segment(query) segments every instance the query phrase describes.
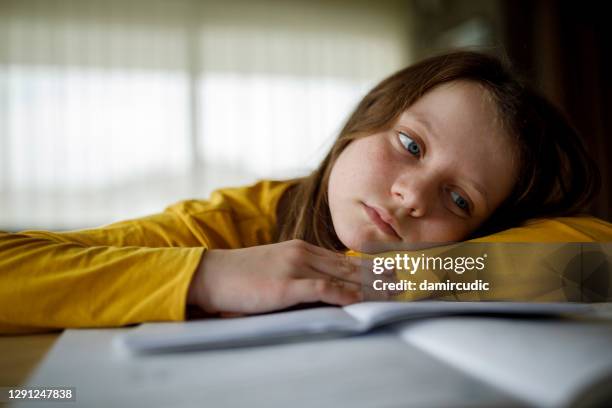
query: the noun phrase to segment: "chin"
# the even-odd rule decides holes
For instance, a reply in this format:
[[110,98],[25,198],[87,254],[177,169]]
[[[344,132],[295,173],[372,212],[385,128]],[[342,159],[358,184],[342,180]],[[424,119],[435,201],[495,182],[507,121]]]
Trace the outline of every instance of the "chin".
[[363,252],[366,247],[365,242],[366,244],[369,240],[368,238],[363,236],[363,234],[356,230],[351,231],[337,232],[337,235],[339,239],[348,249],[359,252]]
[[374,254],[384,252],[391,249],[396,249],[397,243],[382,241],[378,238],[372,237],[371,234],[360,234],[359,231],[339,236],[340,241],[348,248],[354,251],[369,254]]
[[349,249],[358,252],[363,252],[363,245],[362,247],[361,242],[359,239],[355,239],[352,237],[348,239],[344,237],[339,237],[340,241]]

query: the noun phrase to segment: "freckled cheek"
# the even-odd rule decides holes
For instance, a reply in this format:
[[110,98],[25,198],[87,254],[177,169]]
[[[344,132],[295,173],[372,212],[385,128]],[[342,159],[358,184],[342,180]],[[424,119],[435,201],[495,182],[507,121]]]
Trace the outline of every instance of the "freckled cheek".
[[451,219],[442,219],[434,221],[430,221],[422,230],[424,237],[423,241],[433,242],[454,241],[458,241],[463,240],[468,233],[466,226],[459,222],[457,222]]
[[368,200],[378,202],[389,191],[394,179],[393,172],[393,157],[390,151],[386,149],[382,139],[376,137],[360,139],[350,144],[338,159],[332,171],[332,176],[330,180],[330,199],[346,199],[364,201]]
[[398,167],[392,152],[387,148],[379,143],[378,144],[374,144],[363,154],[364,158],[362,164],[362,169],[370,182],[380,188],[384,188],[393,182],[395,175],[398,171]]

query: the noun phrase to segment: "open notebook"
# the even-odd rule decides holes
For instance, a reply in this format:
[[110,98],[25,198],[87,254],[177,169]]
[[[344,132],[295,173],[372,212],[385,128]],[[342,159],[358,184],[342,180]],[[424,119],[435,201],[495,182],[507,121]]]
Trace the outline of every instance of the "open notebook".
[[[78,405],[90,407],[129,406],[168,407],[214,406],[233,407],[253,406],[307,408],[314,406],[363,408],[408,406],[415,407],[507,407],[526,406],[549,407],[595,407],[612,406],[612,304],[551,304],[414,302],[405,304],[383,303],[364,303],[343,308],[325,308],[289,311],[246,318],[152,324],[129,328],[66,330],[28,381],[27,386],[74,386]],[[348,334],[384,323],[397,321],[359,336],[347,336],[321,341],[299,341],[260,347],[222,348],[239,341],[281,342],[280,335],[307,333],[301,340],[320,333]],[[164,353],[125,353],[125,340],[133,347],[168,350],[183,345],[208,347],[216,343],[217,350]],[[555,318],[556,314],[585,313],[579,318]],[[553,318],[531,318],[532,314],[549,316]],[[229,323],[234,331],[218,324]],[[68,402],[57,406],[73,406],[75,402]]]
[[540,303],[419,301],[415,302],[364,302],[342,307],[320,307],[229,319],[207,319],[181,322],[159,323],[146,323],[116,338],[119,344],[136,353],[154,353],[195,349],[215,349],[304,340],[312,338],[347,336],[367,332],[374,328],[404,320],[439,316],[460,315],[553,316],[568,314],[586,314],[593,311],[591,304],[577,303]]

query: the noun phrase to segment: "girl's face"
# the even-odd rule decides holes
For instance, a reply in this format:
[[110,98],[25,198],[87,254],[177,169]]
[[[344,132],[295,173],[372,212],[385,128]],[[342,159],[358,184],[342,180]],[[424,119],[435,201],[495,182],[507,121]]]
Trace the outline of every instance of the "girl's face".
[[512,191],[518,169],[513,160],[513,145],[497,120],[496,107],[487,90],[477,83],[468,81],[456,81],[437,86],[422,97],[403,113],[391,129],[354,140],[341,153],[331,171],[328,188],[329,205],[335,231],[344,245],[351,249],[363,251],[383,243],[401,242],[412,243],[429,243],[459,241],[464,239],[484,222]]

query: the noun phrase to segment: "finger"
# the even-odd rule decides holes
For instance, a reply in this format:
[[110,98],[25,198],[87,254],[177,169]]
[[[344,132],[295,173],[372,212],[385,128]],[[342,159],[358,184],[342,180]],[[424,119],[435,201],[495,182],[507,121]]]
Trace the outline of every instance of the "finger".
[[[306,271],[295,277],[310,278],[316,278],[322,275],[334,279],[338,279],[348,285],[349,288],[366,290],[372,287],[374,280],[380,280],[384,283],[397,283],[398,281],[393,272],[380,275],[371,274],[371,267],[361,266],[355,263],[349,263],[344,260],[318,256],[311,256],[306,264],[311,267],[315,274],[310,271]],[[385,297],[380,298],[381,294],[379,290],[377,298],[383,300],[388,299],[388,295],[396,294],[392,291],[386,291]]]
[[[385,270],[385,272],[381,274],[369,274],[365,275],[363,280],[364,294],[364,298],[370,301],[377,300],[390,300],[395,296],[404,293],[404,290],[399,289],[395,289],[400,281],[395,273],[395,269]],[[375,282],[378,289],[375,289]],[[384,289],[380,289],[381,285]],[[392,286],[394,289],[390,289]]]
[[327,279],[294,279],[287,287],[287,292],[288,300],[297,303],[316,302],[320,301],[331,304],[340,305],[348,305],[360,301],[362,298],[361,290],[352,290],[347,288],[343,285],[338,285]]
[[344,254],[321,247],[310,243],[305,241],[306,247],[305,245],[306,250],[314,254],[326,256],[325,255],[333,256],[338,255],[344,255]]
[[343,253],[334,251],[324,248],[309,243],[305,243],[308,245],[306,247],[308,252],[321,257],[339,261],[346,265],[353,265],[359,268],[364,268],[369,267],[369,270],[371,270],[372,260],[368,258],[357,256],[349,256]]
[[316,255],[312,255],[307,260],[307,264],[316,272],[334,277],[348,282],[352,282],[358,284],[362,284],[362,273],[360,265],[357,263],[348,259],[348,257],[333,257]]
[[359,281],[355,281],[349,280],[345,277],[337,273],[333,274],[329,274],[321,271],[307,264],[307,267],[302,269],[294,274],[293,275],[294,278],[307,279],[322,279],[327,280],[334,284],[338,286],[344,286],[348,289],[355,290],[360,290],[362,287],[362,283]]
[[349,262],[353,262],[358,265],[361,265],[366,258],[355,256],[349,256],[344,253],[335,251],[320,247],[316,245],[306,242],[306,250],[316,255],[344,260],[346,260]]

